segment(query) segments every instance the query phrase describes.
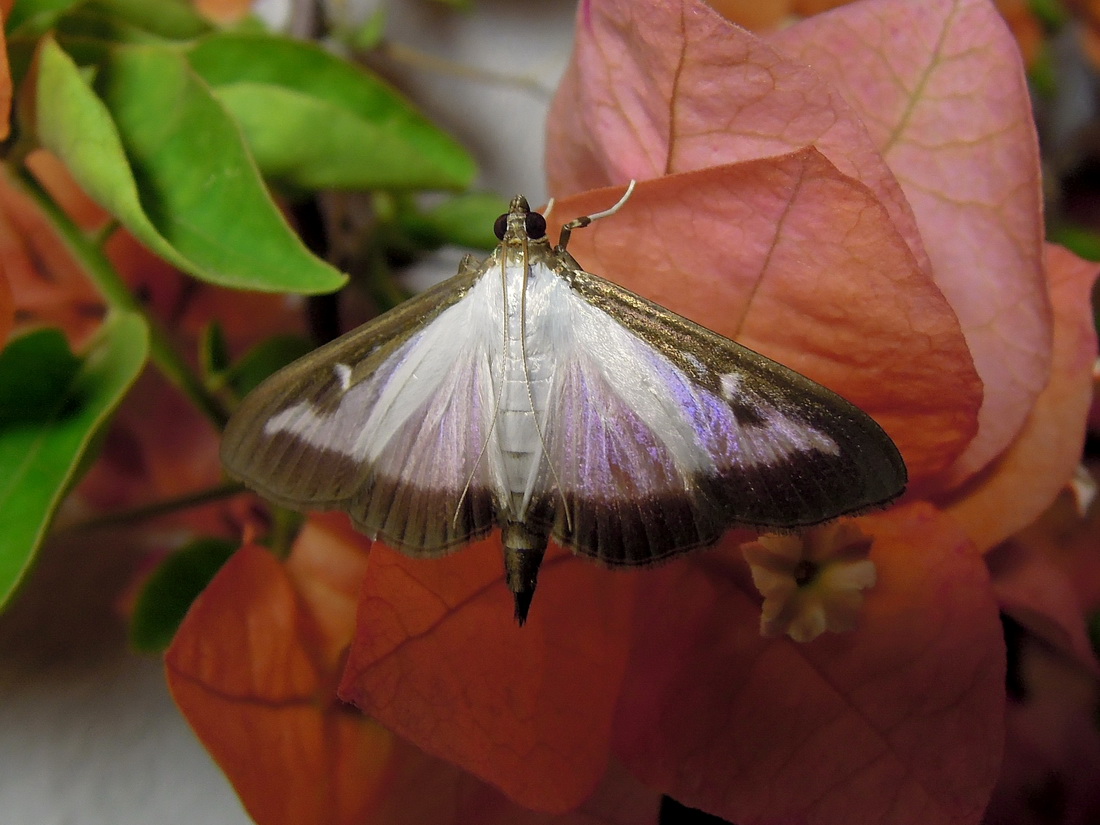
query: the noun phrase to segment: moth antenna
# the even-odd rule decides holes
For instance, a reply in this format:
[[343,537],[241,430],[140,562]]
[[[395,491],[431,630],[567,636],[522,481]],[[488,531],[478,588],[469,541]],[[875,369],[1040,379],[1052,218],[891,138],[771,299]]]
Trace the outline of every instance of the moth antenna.
[[542,213],[544,219],[549,218],[555,204],[555,198],[551,197],[548,201],[546,206]]
[[559,238],[558,251],[565,251],[571,234],[574,229],[586,227],[594,221],[614,215],[622,208],[632,195],[636,185],[637,181],[632,179],[620,200],[608,209],[591,215],[579,217],[563,225]]
[[[524,265],[523,287],[520,299],[520,337],[521,359],[524,375],[525,386],[533,420],[546,461],[562,504],[568,530],[572,532],[572,523],[567,501],[564,495],[561,482],[546,444],[544,434],[535,407],[530,378],[526,344],[526,307],[528,268],[527,255],[527,247],[524,243],[523,267]],[[524,507],[530,502],[530,489],[524,499]]]
[[499,390],[494,401],[493,415],[490,422],[490,426],[476,459],[467,478],[462,491],[456,505],[452,520],[452,528],[457,527],[462,506],[472,484],[473,479],[489,445],[496,422],[496,416],[499,408],[500,392]]
[[626,190],[618,202],[608,209],[586,217],[589,223],[593,221],[611,216],[618,212],[626,203],[632,195],[637,183],[636,179],[631,179]]
[[486,453],[493,434],[499,413],[504,384],[503,377],[506,371],[509,344],[507,324],[507,293],[506,260],[502,255],[500,272],[503,305],[505,309],[503,331],[502,362],[500,366],[500,373],[503,379],[498,382],[498,387],[494,398],[490,421],[490,426],[483,440],[477,457],[467,478],[456,506],[452,521],[452,527],[457,525],[463,504],[478,468]]

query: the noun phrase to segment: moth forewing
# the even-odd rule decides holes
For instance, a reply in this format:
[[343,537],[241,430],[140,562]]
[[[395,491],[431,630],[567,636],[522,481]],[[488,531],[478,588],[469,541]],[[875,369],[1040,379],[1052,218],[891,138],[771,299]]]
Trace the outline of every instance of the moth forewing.
[[[231,418],[222,439],[221,458],[227,472],[277,504],[294,509],[342,509],[351,513],[358,527],[374,537],[394,518],[383,500],[385,491],[395,499],[397,490],[384,490],[363,457],[363,429],[378,395],[370,380],[447,310],[462,301],[484,273],[470,260],[465,261],[456,276],[406,301],[393,310],[323,346],[269,377],[244,399]],[[364,485],[372,482],[379,492],[372,506],[365,506]],[[486,524],[471,525],[470,536],[486,533],[492,524],[491,517]],[[467,536],[451,537],[449,546],[461,544]],[[401,546],[400,538],[385,531],[390,542]],[[401,549],[414,549],[413,543]]]
[[[579,270],[572,272],[568,283],[587,303],[599,308],[656,350],[696,386],[728,407],[738,440],[712,451],[721,480],[719,496],[727,501],[725,511],[730,521],[748,526],[790,528],[806,526],[888,503],[899,495],[908,480],[905,464],[893,441],[870,416],[831,390],[776,362],[598,276]],[[719,429],[711,435],[727,435]]]
[[508,583],[521,624],[526,617],[548,539],[611,565],[647,564],[715,541],[731,526],[794,529],[887,503],[902,492],[907,479],[904,463],[892,441],[869,416],[823,386],[581,268],[563,247],[570,231],[618,209],[568,223],[556,248],[546,239],[544,219],[517,196],[495,227],[502,243],[482,264],[465,262],[458,275],[278,372],[241,403],[227,429],[221,453],[228,471],[265,496],[292,509],[344,509],[359,529],[411,555],[436,556],[500,526]]

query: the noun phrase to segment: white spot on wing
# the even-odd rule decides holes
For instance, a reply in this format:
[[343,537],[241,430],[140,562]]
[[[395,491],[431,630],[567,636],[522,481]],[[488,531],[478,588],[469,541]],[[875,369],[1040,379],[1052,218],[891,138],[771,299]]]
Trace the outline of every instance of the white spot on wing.
[[720,376],[720,382],[722,394],[725,399],[731,401],[740,395],[741,376],[736,373],[728,373]]
[[338,380],[343,391],[347,391],[351,387],[352,368],[346,364],[338,363],[333,366],[334,372]]
[[692,369],[700,376],[705,375],[707,371],[704,363],[693,354],[689,352],[684,352],[683,356],[687,363],[691,365]]
[[748,466],[772,466],[782,462],[793,454],[817,452],[833,455],[839,455],[839,447],[832,438],[803,422],[789,419],[777,410],[769,408],[761,410],[765,417],[765,424],[745,427],[741,430],[739,442],[740,462]]

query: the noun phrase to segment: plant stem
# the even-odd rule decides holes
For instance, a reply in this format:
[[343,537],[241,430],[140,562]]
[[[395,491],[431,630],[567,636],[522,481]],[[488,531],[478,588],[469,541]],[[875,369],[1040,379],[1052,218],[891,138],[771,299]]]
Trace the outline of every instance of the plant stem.
[[274,555],[278,558],[285,559],[289,557],[292,546],[303,521],[303,515],[279,506],[271,506],[272,524],[266,542]]
[[397,62],[422,70],[432,72],[450,77],[455,76],[477,82],[496,84],[521,89],[541,99],[550,99],[554,90],[534,75],[518,75],[481,68],[443,59],[403,43],[391,40],[384,40],[375,47],[377,52]]
[[134,296],[92,235],[82,230],[54,200],[25,167],[17,173],[18,182],[48,217],[69,250],[84,269],[112,309],[140,313],[148,324],[150,335],[150,355],[159,370],[188,397],[191,401],[219,430],[223,429],[229,416],[220,401],[208,391],[173,345],[163,327]]
[[124,526],[137,522],[234,496],[247,491],[243,485],[235,482],[229,482],[221,485],[127,510],[95,517],[78,522],[64,528],[64,532],[90,530]]

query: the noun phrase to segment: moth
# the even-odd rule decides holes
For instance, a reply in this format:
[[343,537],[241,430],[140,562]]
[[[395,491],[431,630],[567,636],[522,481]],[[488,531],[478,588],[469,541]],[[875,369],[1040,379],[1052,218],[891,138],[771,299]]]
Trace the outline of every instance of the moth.
[[345,510],[360,531],[414,557],[437,557],[500,527],[506,580],[520,625],[526,620],[548,540],[610,566],[643,566],[714,542],[730,527],[791,530],[888,503],[904,490],[906,467],[894,443],[867,414],[812,380],[582,268],[566,250],[571,232],[620,209],[631,189],[615,207],[565,224],[556,247],[547,239],[546,220],[519,195],[496,223],[497,249],[480,264],[467,255],[455,276],[286,367],[248,394],[230,420],[220,453],[227,472],[278,505],[300,510]]

